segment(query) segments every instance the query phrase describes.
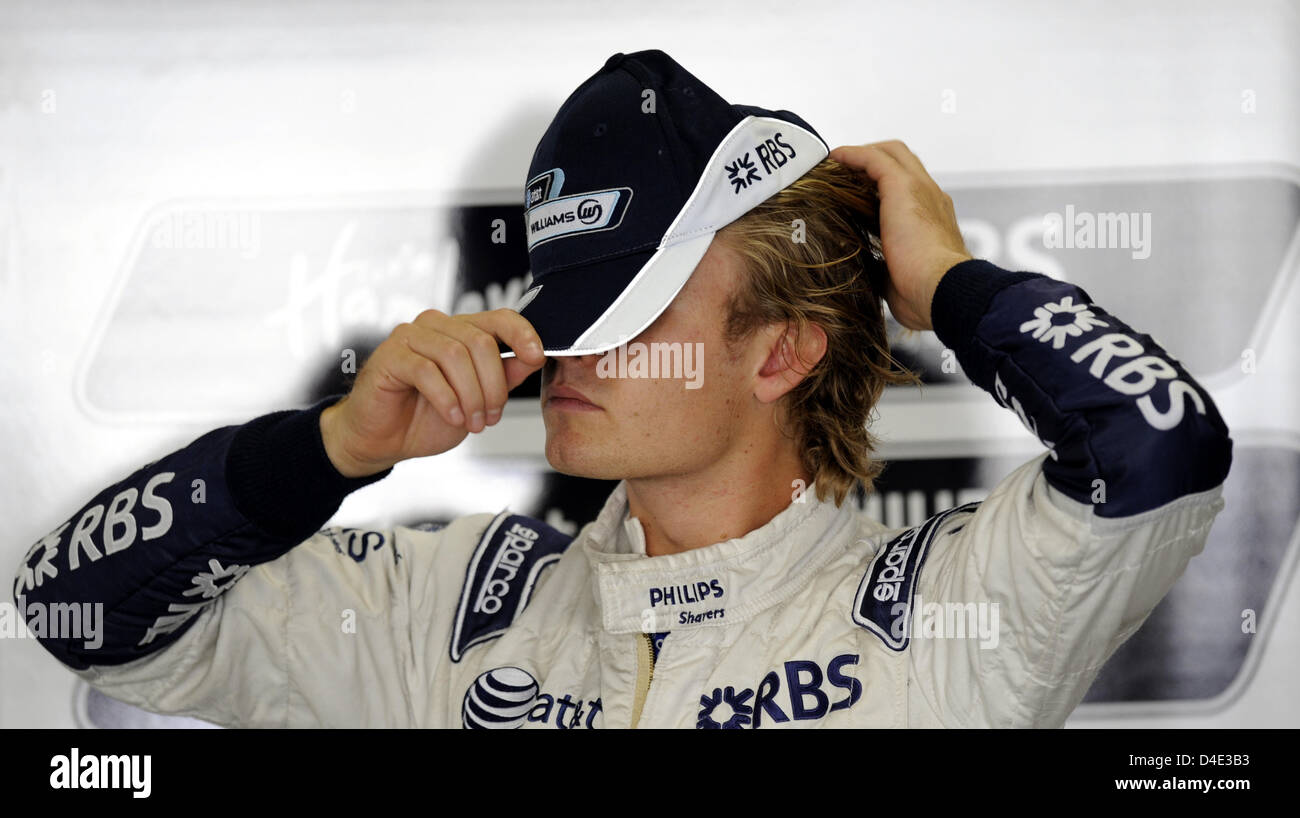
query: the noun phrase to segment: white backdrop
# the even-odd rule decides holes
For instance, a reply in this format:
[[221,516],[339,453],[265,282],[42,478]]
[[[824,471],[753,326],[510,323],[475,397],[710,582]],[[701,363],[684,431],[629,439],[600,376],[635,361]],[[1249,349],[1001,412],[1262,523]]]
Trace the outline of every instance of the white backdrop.
[[[1021,191],[1064,203],[1097,189],[1119,198],[1150,192],[1166,259],[1189,257],[1149,278],[1105,279],[1106,254],[1080,258],[1069,268],[1101,303],[1160,340],[1210,388],[1238,443],[1265,452],[1300,452],[1300,286],[1295,285],[1300,179],[1300,12],[1295,4],[1199,2],[1044,4],[661,2],[628,5],[549,2],[267,4],[131,2],[0,3],[0,396],[1,577],[10,577],[26,549],[101,488],[212,427],[303,402],[322,349],[337,357],[341,326],[375,327],[414,316],[396,279],[443,278],[454,252],[430,215],[447,206],[516,203],[535,142],[564,97],[613,53],[661,47],[731,101],[794,110],[833,144],[902,138],[953,193],[971,243],[1006,266],[1027,266],[1005,226]],[[1239,495],[1240,519],[1272,514],[1285,529],[1252,592],[1268,602],[1227,687],[1211,696],[1084,704],[1070,722],[1075,726],[1300,726],[1294,679],[1300,677],[1300,544],[1293,523],[1300,491],[1263,496],[1249,482]],[[400,466],[392,477],[348,499],[337,518],[342,523],[374,523],[537,502],[542,426],[534,404],[519,400],[496,431],[446,456]],[[188,209],[236,213],[233,253],[247,260],[279,240],[324,252],[352,241],[357,224],[377,219],[400,240],[344,273],[347,285],[294,302],[293,264],[254,268],[222,284],[223,254],[159,256],[159,227]],[[1037,451],[1017,420],[973,388],[938,385],[887,397],[877,427],[895,458]],[[0,727],[102,725],[75,679],[30,639],[0,639]],[[1218,295],[1236,323],[1188,326],[1187,312]],[[1199,295],[1190,302],[1180,294],[1183,270]],[[1193,592],[1214,594],[1212,576]]]

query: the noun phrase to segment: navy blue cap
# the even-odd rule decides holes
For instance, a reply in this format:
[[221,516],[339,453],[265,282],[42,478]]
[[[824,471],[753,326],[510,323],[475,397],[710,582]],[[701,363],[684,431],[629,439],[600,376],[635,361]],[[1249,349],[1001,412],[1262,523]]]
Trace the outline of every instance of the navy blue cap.
[[515,308],[536,327],[548,356],[603,353],[633,339],[662,313],[691,275],[717,231],[799,178],[827,156],[828,146],[810,125],[792,112],[730,104],[661,50],[614,55],[566,99],[535,149],[525,189],[525,220],[532,281]]

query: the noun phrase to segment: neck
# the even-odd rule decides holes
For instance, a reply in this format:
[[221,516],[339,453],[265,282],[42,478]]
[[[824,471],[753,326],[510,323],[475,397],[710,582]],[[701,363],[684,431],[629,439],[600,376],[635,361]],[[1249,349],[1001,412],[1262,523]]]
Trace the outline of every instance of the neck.
[[785,439],[773,450],[762,452],[754,447],[716,461],[704,470],[687,474],[644,478],[629,478],[626,482],[629,514],[640,522],[645,534],[647,555],[656,556],[681,552],[740,537],[764,525],[789,505],[796,490],[794,480],[802,480],[805,488],[811,483],[810,478],[793,446]]

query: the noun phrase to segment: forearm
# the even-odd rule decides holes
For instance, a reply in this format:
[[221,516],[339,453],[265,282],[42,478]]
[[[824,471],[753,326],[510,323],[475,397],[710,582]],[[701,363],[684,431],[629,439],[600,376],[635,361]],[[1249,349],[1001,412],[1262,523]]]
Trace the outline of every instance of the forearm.
[[1093,504],[1099,517],[1127,517],[1222,483],[1230,466],[1232,443],[1224,423],[1208,394],[1181,366],[1148,336],[1139,333],[1099,306],[1081,288],[1036,274],[1007,272],[985,261],[973,260],[955,265],[938,283],[931,306],[932,323],[941,341],[954,351],[969,378],[1017,414],[1052,452],[1043,469],[1050,485],[1077,501]]
[[324,403],[310,409],[269,414],[241,426],[217,429],[102,491],[67,521],[36,544],[19,567],[14,598],[26,598],[19,605],[102,604],[102,630],[93,647],[64,633],[47,633],[40,640],[58,659],[75,668],[123,663],[166,647],[190,626],[197,612],[212,602],[251,567],[277,558],[317,530],[335,511],[347,493],[383,477],[387,472],[357,480],[344,479],[331,465],[320,440],[319,417]]

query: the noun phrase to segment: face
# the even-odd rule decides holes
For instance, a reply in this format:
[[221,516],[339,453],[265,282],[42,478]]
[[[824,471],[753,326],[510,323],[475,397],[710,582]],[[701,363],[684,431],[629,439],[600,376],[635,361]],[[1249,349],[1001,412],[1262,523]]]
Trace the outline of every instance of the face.
[[[717,237],[675,300],[646,331],[621,348],[602,355],[550,358],[543,371],[542,406],[547,436],[546,453],[550,465],[562,473],[609,480],[685,475],[703,470],[746,441],[771,418],[754,393],[756,378],[766,356],[759,341],[729,347],[723,340],[721,316],[725,315],[730,296],[743,273],[739,257]],[[659,358],[657,378],[647,364],[652,354]],[[680,359],[682,368],[671,372],[663,363]]]

